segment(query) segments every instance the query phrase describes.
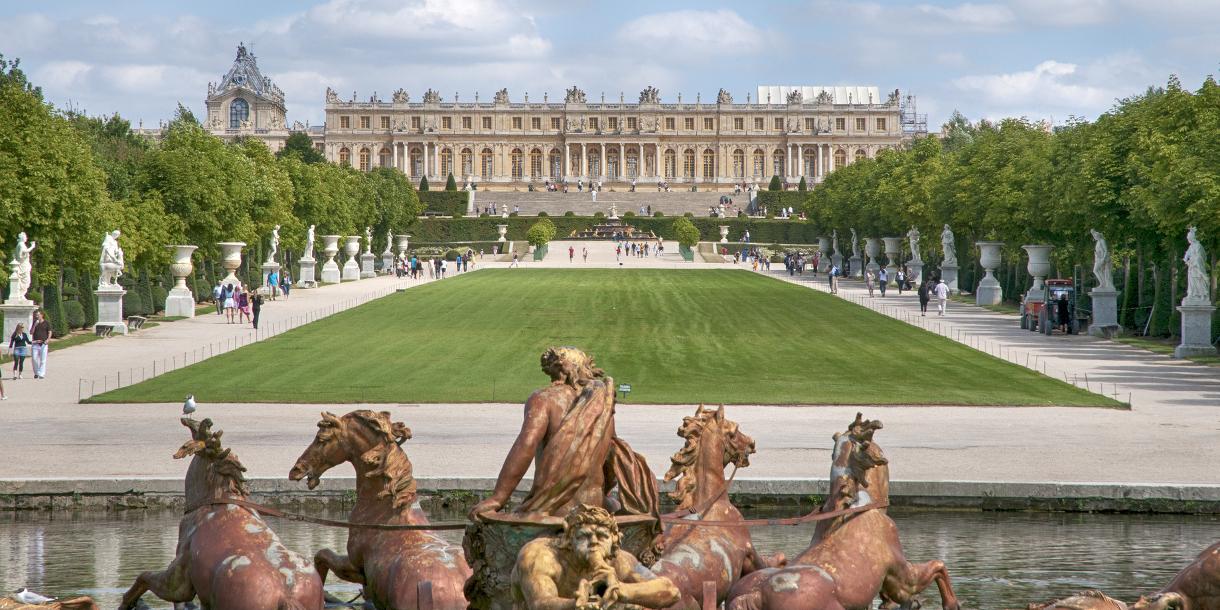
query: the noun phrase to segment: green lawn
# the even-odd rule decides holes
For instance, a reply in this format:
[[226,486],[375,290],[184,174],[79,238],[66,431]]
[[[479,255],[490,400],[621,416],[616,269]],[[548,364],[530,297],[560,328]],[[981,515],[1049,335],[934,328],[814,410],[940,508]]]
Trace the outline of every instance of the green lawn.
[[803,404],[963,404],[1119,406],[1111,401],[825,294],[742,271],[724,270],[504,270],[480,271],[398,293],[239,350],[93,399],[97,402],[173,402],[192,392],[201,402],[520,402],[547,381],[539,368],[539,355],[549,345],[574,345],[589,351],[616,382],[634,386],[628,402],[660,403]]

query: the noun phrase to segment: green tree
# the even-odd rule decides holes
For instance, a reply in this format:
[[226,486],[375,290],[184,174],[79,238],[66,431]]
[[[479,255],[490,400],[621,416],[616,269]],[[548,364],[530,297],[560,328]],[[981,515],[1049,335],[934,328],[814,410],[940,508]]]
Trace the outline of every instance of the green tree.
[[425,192],[429,191],[429,184],[426,176],[421,178],[419,188],[419,192]]
[[545,246],[555,237],[556,231],[556,227],[553,221],[544,217],[539,220],[528,229],[527,234],[527,240],[532,246],[537,247]]
[[681,217],[674,220],[672,225],[671,232],[680,245],[688,248],[692,248],[697,245],[701,237],[698,229],[688,218]]
[[777,174],[772,176],[767,190],[774,191],[782,191],[782,184]]
[[303,162],[309,164],[315,164],[325,162],[325,157],[314,145],[313,141],[307,133],[300,131],[293,131],[286,140],[283,148],[275,154],[278,158],[282,158],[288,155],[295,155]]
[[798,184],[798,192],[807,192],[808,190],[806,180],[804,176],[802,176]]
[[446,182],[444,190],[449,191],[456,191],[457,187],[456,182],[452,173],[449,173]]

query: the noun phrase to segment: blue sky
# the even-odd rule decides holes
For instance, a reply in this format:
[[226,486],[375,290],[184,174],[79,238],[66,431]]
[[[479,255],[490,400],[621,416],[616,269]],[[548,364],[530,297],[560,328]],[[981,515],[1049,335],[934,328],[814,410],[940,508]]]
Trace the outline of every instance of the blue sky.
[[148,126],[171,117],[178,101],[201,113],[208,81],[218,81],[231,64],[239,41],[246,41],[258,58],[260,68],[286,92],[289,120],[320,123],[325,87],[365,99],[375,91],[384,99],[401,86],[417,101],[430,86],[450,100],[456,91],[462,100],[490,99],[494,91],[507,86],[512,99],[558,97],[574,83],[592,99],[636,98],[645,85],[658,86],[665,101],[712,99],[723,86],[740,102],[760,84],[809,85],[871,85],[913,93],[934,130],[956,108],[972,119],[1023,116],[1061,122],[1071,115],[1094,118],[1119,99],[1163,83],[1172,72],[1193,89],[1220,64],[1220,0],[1021,0],[852,2],[845,0],[710,2],[539,0],[356,0],[209,2],[0,2],[0,54],[17,59],[52,102],[97,114],[117,113]]

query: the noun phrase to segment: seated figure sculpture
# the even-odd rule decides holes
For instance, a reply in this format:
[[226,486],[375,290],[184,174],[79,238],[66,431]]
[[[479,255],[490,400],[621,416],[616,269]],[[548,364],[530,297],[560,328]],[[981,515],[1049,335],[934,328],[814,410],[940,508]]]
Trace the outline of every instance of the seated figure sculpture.
[[608,511],[598,506],[578,505],[571,510],[564,521],[562,534],[558,537],[537,538],[524,545],[519,554],[510,578],[514,610],[539,610],[555,608],[574,608],[578,610],[599,610],[621,604],[627,604],[649,608],[663,608],[676,603],[681,595],[675,585],[667,579],[655,576],[630,554],[620,548],[621,534],[614,519]]

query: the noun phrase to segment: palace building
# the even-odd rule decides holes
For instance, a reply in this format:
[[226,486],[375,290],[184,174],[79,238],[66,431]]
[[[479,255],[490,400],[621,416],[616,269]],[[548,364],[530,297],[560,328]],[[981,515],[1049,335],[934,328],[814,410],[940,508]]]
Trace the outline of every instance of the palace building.
[[926,120],[913,113],[913,96],[902,99],[897,89],[882,96],[877,87],[759,86],[756,98],[739,103],[723,88],[714,100],[663,102],[660,91],[650,86],[640,92],[637,101],[589,100],[585,92],[574,86],[558,101],[512,100],[503,88],[490,101],[447,99],[429,88],[417,102],[401,88],[390,99],[342,100],[328,87],[325,94],[325,127],[287,126],[283,92],[259,72],[254,56],[240,45],[236,60],[219,85],[208,84],[206,128],[224,138],[257,137],[277,151],[292,131],[306,130],[328,160],[367,171],[375,167],[393,167],[415,179],[444,180],[451,172],[459,183],[472,183],[485,190],[524,190],[550,182],[600,181],[605,186],[667,182],[674,188],[696,187],[700,190],[724,190],[741,183],[765,185],[773,175],[792,186],[802,178],[815,185],[836,168],[904,144],[913,136],[926,131]]

